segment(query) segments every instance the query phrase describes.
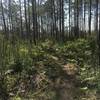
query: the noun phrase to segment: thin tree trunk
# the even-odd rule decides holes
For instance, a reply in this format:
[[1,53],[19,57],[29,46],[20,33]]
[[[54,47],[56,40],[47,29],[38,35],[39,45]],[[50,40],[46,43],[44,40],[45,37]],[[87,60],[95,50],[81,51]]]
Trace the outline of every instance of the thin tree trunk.
[[28,32],[29,34],[28,29],[28,25],[27,16],[27,12],[26,8],[27,10],[26,5],[26,0],[24,0],[24,4],[25,14],[25,22],[26,30],[26,34],[25,34],[28,39]]
[[30,0],[32,1],[32,15],[33,27],[33,38],[35,46],[36,44],[36,36],[35,23],[35,7],[34,9],[35,5],[35,1],[34,0]]
[[22,38],[23,36],[23,28],[22,23],[23,25],[22,18],[22,12],[21,8],[22,10],[21,4],[21,0],[19,0],[20,8],[20,34]]
[[90,0],[89,9],[89,35],[91,35],[91,9],[92,1]]
[[7,35],[7,30],[5,18],[4,14],[4,10],[2,2],[2,0],[1,1],[2,14],[3,19],[4,29],[5,34]]

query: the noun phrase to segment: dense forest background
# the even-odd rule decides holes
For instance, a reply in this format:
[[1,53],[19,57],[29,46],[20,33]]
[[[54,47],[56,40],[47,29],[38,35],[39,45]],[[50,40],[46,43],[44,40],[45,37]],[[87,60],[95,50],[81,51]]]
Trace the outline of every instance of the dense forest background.
[[14,34],[20,38],[26,39],[28,38],[36,42],[36,40],[41,38],[52,37],[56,39],[57,40],[61,40],[63,41],[68,39],[66,38],[71,38],[92,35],[90,34],[94,32],[98,33],[99,31],[99,16],[100,10],[99,12],[100,7],[99,0],[54,0],[30,0],[1,0],[0,15],[0,22],[1,22],[0,26],[0,30],[4,32],[7,38],[12,38]]
[[0,100],[59,100],[100,100],[100,58],[100,4],[100,0],[0,0]]

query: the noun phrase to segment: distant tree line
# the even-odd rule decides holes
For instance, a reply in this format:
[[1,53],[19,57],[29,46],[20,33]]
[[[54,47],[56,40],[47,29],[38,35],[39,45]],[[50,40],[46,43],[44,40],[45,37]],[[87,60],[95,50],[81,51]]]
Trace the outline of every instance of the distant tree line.
[[29,39],[31,42],[34,41],[35,45],[37,40],[46,38],[47,37],[51,37],[55,39],[60,41],[64,41],[71,38],[78,38],[82,36],[85,37],[92,34],[93,33],[97,33],[98,38],[99,40],[100,26],[100,1],[98,0],[17,0],[19,1],[13,0],[1,0],[0,3],[1,4],[0,11],[0,22],[1,22],[0,26],[0,30],[4,33],[7,38],[14,38],[12,37],[17,36],[20,38],[25,39]]

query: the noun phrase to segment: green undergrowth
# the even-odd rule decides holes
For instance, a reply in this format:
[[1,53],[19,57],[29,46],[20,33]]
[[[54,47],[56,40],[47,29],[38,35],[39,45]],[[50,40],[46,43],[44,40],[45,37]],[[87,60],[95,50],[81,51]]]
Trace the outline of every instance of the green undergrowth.
[[0,84],[2,88],[0,91],[5,91],[3,92],[5,93],[1,92],[1,98],[3,98],[5,94],[6,95],[12,100],[31,100],[32,97],[32,100],[57,100],[56,97],[55,85],[54,84],[57,79],[62,79],[63,81],[69,79],[70,75],[66,77],[66,75],[63,70],[63,66],[69,63],[78,65],[78,71],[76,75],[75,73],[76,86],[76,90],[78,89],[79,90],[79,94],[77,94],[77,99],[74,100],[88,100],[86,95],[89,95],[89,91],[93,91],[97,92],[100,91],[100,83],[99,76],[100,76],[97,57],[97,47],[93,38],[83,39],[83,38],[72,41],[68,41],[65,43],[58,43],[54,41],[52,41],[48,39],[37,44],[38,45],[31,44],[27,41],[15,41],[15,44],[10,41],[3,42],[2,37],[0,40],[2,43],[0,47],[2,47],[1,53],[2,51],[2,57],[0,61],[1,63],[1,68],[0,66],[1,72],[1,76],[4,78],[1,78]]

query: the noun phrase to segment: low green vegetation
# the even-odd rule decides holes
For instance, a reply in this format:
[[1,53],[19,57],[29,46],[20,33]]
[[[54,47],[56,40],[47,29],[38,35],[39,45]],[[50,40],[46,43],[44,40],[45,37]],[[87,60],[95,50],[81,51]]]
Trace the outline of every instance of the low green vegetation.
[[[6,97],[10,99],[11,100],[61,100],[60,97],[63,98],[61,94],[60,96],[59,93],[63,90],[66,96],[72,94],[72,96],[69,96],[73,98],[74,99],[67,99],[70,100],[95,100],[97,94],[99,93],[100,89],[100,81],[99,77],[100,75],[99,71],[97,55],[98,55],[97,46],[95,45],[95,41],[93,38],[83,39],[79,39],[72,41],[68,41],[65,43],[58,43],[55,41],[48,40],[42,41],[36,45],[33,45],[26,41],[14,41],[17,43],[13,43],[10,41],[2,42],[5,40],[1,38],[0,40],[2,43],[1,45],[0,43],[0,47],[5,48],[6,48],[5,51],[0,51],[2,52],[0,62],[2,66],[0,66],[1,73],[0,74],[0,88],[1,86],[0,92],[2,95],[0,96],[0,100],[6,100]],[[70,91],[68,91],[68,87],[70,83]],[[77,94],[73,93],[76,92]],[[72,66],[74,67],[69,67]],[[74,87],[74,92],[73,90]]]

